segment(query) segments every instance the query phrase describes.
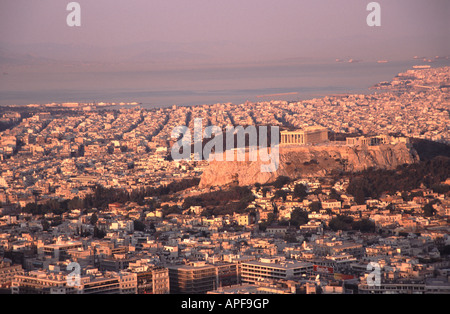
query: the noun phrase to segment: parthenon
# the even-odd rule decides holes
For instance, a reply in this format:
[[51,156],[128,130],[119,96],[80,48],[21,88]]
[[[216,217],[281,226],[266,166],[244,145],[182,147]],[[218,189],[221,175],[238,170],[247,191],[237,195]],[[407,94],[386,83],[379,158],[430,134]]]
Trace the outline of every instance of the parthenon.
[[281,137],[280,142],[281,144],[290,145],[290,144],[299,145],[314,144],[324,142],[328,140],[328,129],[320,126],[311,126],[313,127],[308,127],[302,130],[288,131],[281,131],[280,133]]

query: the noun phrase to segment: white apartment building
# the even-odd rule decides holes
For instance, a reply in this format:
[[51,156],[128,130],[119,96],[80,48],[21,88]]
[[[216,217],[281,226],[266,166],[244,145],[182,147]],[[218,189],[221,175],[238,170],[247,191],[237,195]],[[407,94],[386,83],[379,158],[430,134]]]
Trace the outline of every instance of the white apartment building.
[[245,283],[256,283],[265,280],[289,279],[300,276],[303,274],[309,273],[313,271],[313,263],[294,261],[285,261],[278,258],[262,258],[256,261],[249,261],[241,263],[241,281]]

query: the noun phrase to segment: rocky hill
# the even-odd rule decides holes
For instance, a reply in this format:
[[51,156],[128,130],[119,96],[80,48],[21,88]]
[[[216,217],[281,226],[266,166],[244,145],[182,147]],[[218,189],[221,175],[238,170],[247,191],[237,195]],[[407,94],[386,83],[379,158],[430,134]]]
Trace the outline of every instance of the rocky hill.
[[273,182],[278,176],[287,176],[291,178],[322,176],[330,173],[334,170],[341,171],[359,171],[373,167],[377,169],[393,169],[402,164],[410,164],[419,161],[419,156],[414,149],[403,143],[365,147],[341,145],[329,145],[280,147],[280,164],[277,171],[267,173],[261,172],[262,161],[212,161],[203,173],[200,182],[199,187],[220,186],[230,184],[249,185],[257,183],[263,183]]

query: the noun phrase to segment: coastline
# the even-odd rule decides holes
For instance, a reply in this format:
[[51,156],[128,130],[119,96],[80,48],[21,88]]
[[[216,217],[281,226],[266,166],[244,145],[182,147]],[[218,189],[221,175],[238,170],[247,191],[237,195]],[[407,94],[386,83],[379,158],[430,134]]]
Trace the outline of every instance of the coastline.
[[[204,89],[184,89],[182,85],[175,89],[169,90],[164,88],[158,89],[124,88],[113,91],[100,89],[97,91],[71,90],[17,92],[0,90],[0,106],[13,106],[13,98],[24,99],[30,99],[14,106],[24,107],[31,107],[36,106],[69,108],[97,105],[95,107],[104,109],[119,108],[129,108],[138,105],[145,109],[163,108],[175,105],[184,106],[210,105],[220,103],[244,104],[246,102],[285,101],[300,101],[339,95],[362,94],[373,94],[371,87],[383,81],[391,81],[397,74],[425,63],[414,59],[405,62],[369,63],[335,63],[318,67],[302,66],[282,69],[277,74],[279,78],[274,79],[272,87],[263,86],[269,79],[265,77],[254,84],[252,77],[257,75],[258,70],[247,72],[243,70],[214,73],[223,76],[220,81],[206,84]],[[432,68],[436,68],[450,65],[450,59],[439,59],[429,64]],[[233,75],[249,76],[250,89],[238,83],[246,77],[233,79]],[[201,86],[203,81],[199,80],[194,87]],[[49,99],[49,101],[39,101],[39,99]],[[190,76],[197,72],[188,72]],[[124,81],[128,74],[124,73]],[[212,75],[212,73],[202,74],[201,75]],[[82,105],[69,105],[77,103]],[[269,68],[263,70],[269,72]]]

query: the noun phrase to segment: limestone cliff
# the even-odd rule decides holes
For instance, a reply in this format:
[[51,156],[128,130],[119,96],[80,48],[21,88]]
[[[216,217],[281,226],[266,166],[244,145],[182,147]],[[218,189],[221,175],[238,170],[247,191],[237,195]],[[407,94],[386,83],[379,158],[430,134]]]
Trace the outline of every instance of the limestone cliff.
[[219,186],[235,183],[242,185],[250,185],[256,183],[262,184],[274,181],[279,176],[287,176],[293,178],[320,176],[326,175],[333,170],[359,171],[372,167],[379,169],[393,169],[402,164],[409,164],[417,162],[419,158],[416,151],[403,143],[364,147],[358,146],[334,145],[279,147],[280,164],[277,171],[267,173],[261,172],[261,161],[212,161],[202,174],[200,187]]

